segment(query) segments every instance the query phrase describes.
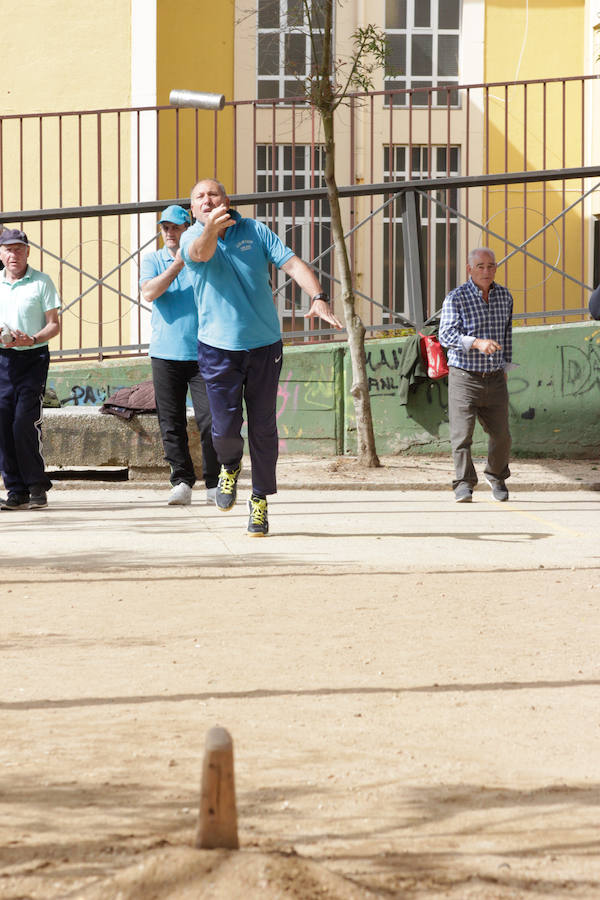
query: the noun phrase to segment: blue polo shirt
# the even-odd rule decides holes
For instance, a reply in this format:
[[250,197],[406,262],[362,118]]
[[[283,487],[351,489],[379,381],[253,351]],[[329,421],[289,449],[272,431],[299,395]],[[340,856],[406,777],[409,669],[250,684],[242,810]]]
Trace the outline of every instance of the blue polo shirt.
[[269,276],[269,264],[273,263],[278,269],[295,254],[267,226],[256,220],[242,217],[236,210],[229,211],[236,224],[227,229],[223,237],[218,239],[216,250],[212,258],[205,262],[195,262],[190,259],[188,251],[189,244],[202,234],[205,225],[198,222],[182,234],[180,242],[180,251],[192,278],[198,309],[198,340],[213,347],[229,350],[248,350],[272,344],[281,339],[281,331]]
[[[197,360],[197,334],[198,322],[197,309],[192,282],[188,269],[185,265],[165,292],[152,303],[151,324],[151,337],[148,356],[179,361]],[[172,264],[173,258],[164,246],[161,250],[143,255],[140,268],[140,284],[161,274]]]
[[[29,264],[23,277],[14,282],[8,281],[5,270],[0,271],[0,326],[5,324],[13,330],[19,330],[27,334],[33,335],[47,325],[46,312],[60,307],[61,303],[54,284],[47,274],[34,269]],[[10,348],[18,351],[29,350],[29,345]],[[45,341],[35,346],[44,346],[49,342]]]

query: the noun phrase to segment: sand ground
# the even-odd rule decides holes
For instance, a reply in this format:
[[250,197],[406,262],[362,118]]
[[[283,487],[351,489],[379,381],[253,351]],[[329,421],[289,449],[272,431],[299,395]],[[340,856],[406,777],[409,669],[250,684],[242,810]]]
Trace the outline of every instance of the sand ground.
[[[482,488],[471,507],[453,504],[446,491],[398,490],[385,472],[378,488],[366,493],[350,464],[328,462],[312,480],[340,478],[331,494],[282,488],[272,508],[272,537],[257,541],[244,536],[241,503],[230,518],[198,503],[187,509],[167,508],[158,487],[57,487],[49,511],[0,514],[3,544],[0,783],[0,896],[3,900],[249,898],[306,900],[372,898],[591,898],[600,896],[600,663],[598,657],[600,575],[597,533],[600,500],[590,463],[574,469],[531,462],[526,491],[515,490],[508,504],[493,504]],[[240,852],[193,850],[205,733],[216,723],[227,728],[234,739]],[[308,484],[304,461],[295,461],[299,483]],[[442,480],[448,463],[430,462]]]

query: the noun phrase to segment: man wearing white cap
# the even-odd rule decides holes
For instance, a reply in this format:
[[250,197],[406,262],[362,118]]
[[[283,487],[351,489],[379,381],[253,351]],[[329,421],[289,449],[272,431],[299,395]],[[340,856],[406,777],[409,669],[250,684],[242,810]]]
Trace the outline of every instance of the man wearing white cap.
[[46,472],[42,451],[42,405],[49,365],[48,341],[60,332],[58,312],[60,301],[55,286],[47,274],[33,269],[28,263],[30,248],[27,235],[19,229],[4,229],[0,234],[0,258],[5,268],[0,273],[0,326],[3,332],[0,347],[0,470],[9,496],[0,502],[1,510],[41,509],[47,506],[47,490],[53,486]]
[[180,238],[190,223],[189,214],[181,206],[171,205],[163,211],[159,223],[164,245],[161,250],[147,254],[142,259],[140,274],[140,289],[145,300],[152,303],[152,333],[149,350],[158,416],[165,457],[171,467],[169,505],[190,505],[196,477],[188,446],[186,400],[189,386],[196,421],[201,435],[203,470],[207,502],[214,503],[220,467],[211,439],[211,418],[205,384],[199,372],[197,358],[197,310],[192,283],[179,251]]

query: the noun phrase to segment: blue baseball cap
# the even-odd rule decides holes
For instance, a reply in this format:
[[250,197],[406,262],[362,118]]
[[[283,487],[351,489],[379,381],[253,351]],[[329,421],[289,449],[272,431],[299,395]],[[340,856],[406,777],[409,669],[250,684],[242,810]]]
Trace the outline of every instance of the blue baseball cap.
[[159,224],[166,222],[179,225],[190,225],[190,217],[188,212],[180,206],[176,205],[172,205],[164,209],[159,220]]

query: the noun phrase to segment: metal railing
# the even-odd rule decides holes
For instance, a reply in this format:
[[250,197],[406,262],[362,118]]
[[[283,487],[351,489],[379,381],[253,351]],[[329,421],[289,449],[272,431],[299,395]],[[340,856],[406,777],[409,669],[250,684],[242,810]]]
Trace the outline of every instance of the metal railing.
[[[502,279],[515,295],[517,320],[532,324],[585,317],[588,291],[600,274],[594,271],[596,187],[585,181],[598,171],[585,164],[591,156],[590,110],[597,87],[597,75],[574,78],[484,84],[353,95],[338,117],[338,181],[347,185],[340,190],[360,311],[370,334],[384,333],[433,314],[450,288],[463,280],[467,249],[488,242],[504,262]],[[165,107],[130,108],[0,117],[0,222],[25,226],[34,247],[31,263],[53,275],[63,299],[63,330],[52,356],[68,359],[145,353],[149,332],[149,309],[140,299],[137,282],[140,254],[156,245],[156,212],[174,201],[185,205],[189,187],[205,174],[226,179],[236,204],[265,219],[303,259],[318,259],[319,274],[336,295],[336,271],[329,252],[330,228],[322,176],[322,148],[318,115],[299,98],[282,101],[233,102],[220,113]],[[293,341],[331,339],[330,333],[302,320],[308,300],[282,281],[275,281],[276,298],[286,339]],[[511,254],[521,244],[528,252]]]

